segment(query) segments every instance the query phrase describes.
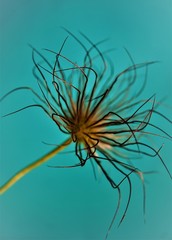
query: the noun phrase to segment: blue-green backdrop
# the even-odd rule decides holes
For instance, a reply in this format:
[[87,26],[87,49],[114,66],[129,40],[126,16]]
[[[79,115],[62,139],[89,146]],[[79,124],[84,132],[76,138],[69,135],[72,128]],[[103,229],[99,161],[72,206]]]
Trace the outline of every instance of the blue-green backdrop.
[[[0,0],[0,90],[1,96],[11,89],[21,86],[36,86],[32,72],[31,50],[28,46],[28,42],[39,49],[46,48],[57,49],[67,34],[59,27],[63,26],[75,33],[81,30],[96,42],[101,39],[108,37],[107,48],[112,47],[119,49],[126,47],[132,54],[136,62],[159,60],[158,64],[150,69],[149,76],[145,98],[156,92],[158,99],[167,96],[162,112],[171,117],[172,93],[172,0],[166,0],[129,0],[98,0],[29,0]],[[117,195],[101,175],[99,181],[95,182],[90,166],[74,169],[51,169],[45,164],[28,175],[19,182],[5,194],[0,197],[0,240],[100,240],[104,237],[115,210]],[[146,188],[147,192],[146,205],[146,225],[144,221],[142,207],[142,194],[140,181],[134,181],[132,201],[126,218],[120,227],[115,223],[109,236],[109,240],[149,240],[172,239],[172,195],[170,179],[158,158],[146,160],[145,156],[145,164],[149,170],[156,169],[158,173],[147,177]],[[17,171],[50,150],[50,146],[44,145],[41,141],[60,143],[64,138],[53,123],[40,110],[34,109],[1,119],[0,140],[1,146],[0,151],[0,185]],[[28,103],[34,97],[29,93],[23,92],[12,95],[1,103],[1,115],[9,112]],[[161,155],[172,172],[171,142],[161,139],[158,146],[165,142]],[[156,124],[161,126],[170,133],[171,129],[169,124],[162,120],[158,120]],[[50,163],[62,163],[68,156],[60,155]],[[116,61],[126,61],[126,55],[116,54]]]

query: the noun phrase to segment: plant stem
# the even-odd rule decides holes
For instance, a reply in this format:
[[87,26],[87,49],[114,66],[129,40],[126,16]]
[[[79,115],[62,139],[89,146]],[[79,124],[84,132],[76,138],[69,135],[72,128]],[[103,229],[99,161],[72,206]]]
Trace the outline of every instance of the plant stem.
[[62,144],[51,151],[36,161],[30,164],[18,172],[11,178],[1,187],[0,188],[0,195],[7,191],[10,187],[11,187],[18,181],[28,173],[30,172],[47,161],[53,157],[58,153],[64,149],[66,147],[72,142],[72,139],[70,138],[63,142]]

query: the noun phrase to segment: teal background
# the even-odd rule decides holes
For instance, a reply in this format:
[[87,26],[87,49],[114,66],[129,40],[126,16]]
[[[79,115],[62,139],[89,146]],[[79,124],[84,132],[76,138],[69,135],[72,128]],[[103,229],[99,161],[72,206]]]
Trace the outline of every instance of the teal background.
[[[36,87],[36,83],[31,71],[32,67],[31,50],[28,46],[28,42],[39,49],[46,48],[57,49],[67,34],[59,27],[63,26],[77,34],[79,29],[96,42],[109,36],[110,41],[106,43],[108,48],[114,47],[121,50],[124,46],[130,51],[136,62],[155,60],[161,60],[158,64],[150,68],[148,82],[145,94],[145,98],[156,92],[160,100],[164,95],[168,97],[162,109],[163,113],[171,117],[172,71],[172,0],[147,0],[143,1],[137,0],[108,0],[104,1],[64,0],[35,1],[31,0],[0,0],[0,92],[1,96],[13,88],[24,85]],[[98,182],[94,181],[91,167],[88,163],[84,168],[70,169],[50,169],[45,164],[26,176],[5,194],[0,197],[0,240],[100,240],[104,237],[115,210],[117,194],[111,188],[101,174]],[[172,200],[171,181],[158,158],[154,159],[145,159],[146,169],[150,170],[155,169],[159,174],[147,176],[146,223],[145,225],[142,210],[142,196],[141,185],[137,178],[134,179],[132,200],[126,218],[118,230],[116,221],[109,236],[108,240],[167,240],[172,239]],[[61,143],[64,138],[53,123],[40,110],[34,109],[1,119],[0,139],[1,143],[0,174],[0,185],[17,171],[49,151],[52,147],[41,144],[41,141],[56,143]],[[28,104],[33,97],[30,93],[23,92],[12,95],[1,104],[1,115]],[[161,138],[157,143],[165,143],[164,147],[160,153],[172,172],[171,142]],[[170,133],[172,127],[164,121],[155,118],[155,123]],[[51,160],[52,164],[63,163],[69,155],[60,155],[55,159]],[[126,65],[126,55],[123,53],[116,56],[116,63],[119,57],[120,64],[124,60]],[[125,199],[127,188],[124,183],[123,190]],[[76,157],[70,154],[71,160]],[[74,53],[79,57],[79,53]],[[69,52],[73,50],[69,48]]]

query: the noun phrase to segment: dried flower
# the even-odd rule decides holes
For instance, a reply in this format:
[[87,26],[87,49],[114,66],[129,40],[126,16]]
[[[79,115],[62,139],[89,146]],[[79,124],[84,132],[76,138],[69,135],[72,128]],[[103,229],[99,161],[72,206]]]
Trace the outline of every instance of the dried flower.
[[[32,91],[39,103],[26,106],[5,116],[13,114],[28,108],[37,107],[42,109],[55,123],[58,127],[60,131],[69,136],[65,142],[35,162],[20,171],[5,184],[0,188],[0,193],[4,192],[14,184],[21,178],[36,167],[53,157],[72,142],[75,142],[75,154],[80,161],[72,166],[61,166],[63,167],[77,167],[82,166],[91,161],[95,173],[95,163],[101,170],[105,177],[113,188],[117,190],[119,195],[117,208],[106,235],[105,240],[108,235],[120,206],[121,198],[121,184],[127,180],[129,191],[127,202],[119,224],[123,221],[130,203],[132,188],[131,174],[137,174],[141,181],[143,186],[143,198],[145,203],[145,197],[144,172],[137,167],[133,160],[144,155],[151,157],[158,157],[166,169],[171,178],[172,177],[167,167],[159,154],[162,144],[157,150],[151,143],[152,137],[160,137],[171,138],[170,135],[158,126],[151,122],[152,116],[155,114],[169,122],[172,123],[169,119],[157,110],[159,106],[155,99],[155,94],[145,100],[140,98],[146,84],[148,67],[156,62],[147,62],[136,64],[127,50],[125,50],[132,64],[116,75],[115,73],[113,61],[107,57],[107,52],[101,52],[98,47],[103,41],[94,44],[88,37],[81,33],[82,36],[90,47],[88,48],[75,36],[71,32],[67,31],[76,41],[78,45],[85,51],[81,65],[71,60],[62,53],[65,46],[67,37],[58,52],[46,49],[54,58],[53,64],[43,55],[39,51],[32,47],[32,57],[34,65],[33,74],[37,81],[40,92],[39,94],[31,88],[27,87],[16,88],[4,96],[1,100],[13,92],[24,90]],[[120,173],[121,177],[120,181],[111,177],[104,163],[108,163],[116,172]],[[36,61],[36,56],[40,58],[40,62]],[[140,81],[139,88],[137,82]],[[55,168],[60,166],[50,166]]]

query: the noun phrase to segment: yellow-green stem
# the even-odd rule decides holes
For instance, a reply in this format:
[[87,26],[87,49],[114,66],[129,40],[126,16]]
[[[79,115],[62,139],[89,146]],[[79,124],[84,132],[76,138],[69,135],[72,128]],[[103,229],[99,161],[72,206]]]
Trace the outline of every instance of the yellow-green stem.
[[44,163],[61,151],[66,147],[72,142],[72,140],[71,138],[67,140],[59,146],[54,149],[36,161],[30,164],[18,172],[10,179],[1,187],[0,188],[0,195],[7,191],[10,187],[11,187],[18,181],[28,173],[31,171]]

